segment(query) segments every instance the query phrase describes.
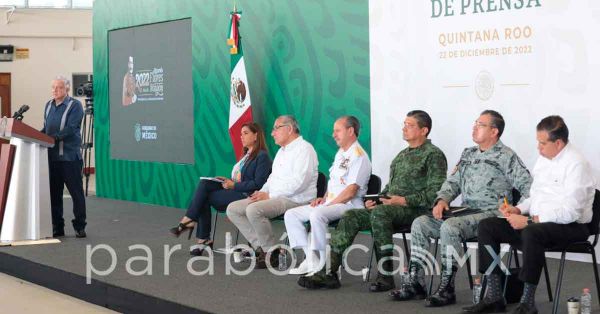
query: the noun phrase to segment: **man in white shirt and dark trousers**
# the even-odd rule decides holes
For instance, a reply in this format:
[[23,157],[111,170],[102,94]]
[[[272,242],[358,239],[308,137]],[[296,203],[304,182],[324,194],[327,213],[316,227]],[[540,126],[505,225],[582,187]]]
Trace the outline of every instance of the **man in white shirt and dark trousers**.
[[[537,134],[538,148],[540,155],[533,169],[533,180],[529,198],[523,200],[515,207],[504,205],[499,209],[506,218],[490,218],[480,222],[478,234],[479,244],[480,272],[489,276],[487,294],[479,304],[464,308],[465,313],[483,313],[504,312],[505,305],[500,282],[501,271],[498,264],[494,264],[498,258],[501,243],[508,243],[520,247],[523,253],[523,262],[518,278],[524,282],[524,290],[519,304],[513,313],[537,313],[534,297],[544,264],[546,248],[562,246],[574,241],[585,241],[589,236],[589,230],[585,224],[590,222],[593,214],[592,207],[595,190],[595,181],[589,164],[581,154],[568,142],[568,128],[560,116],[548,116],[540,121],[537,126]],[[488,248],[494,251],[496,256],[489,253]],[[492,265],[496,266],[492,269],[487,269]]]
[[318,177],[318,162],[317,155],[312,145],[303,139],[300,133],[297,120],[293,116],[285,115],[276,119],[271,134],[276,144],[280,146],[272,165],[272,171],[267,181],[260,190],[255,192],[246,199],[230,203],[227,209],[227,215],[257,252],[256,268],[266,268],[266,261],[267,257],[273,267],[277,267],[279,250],[274,250],[268,257],[267,253],[271,247],[275,245],[276,240],[272,230],[270,219],[284,214],[288,209],[307,204],[316,197],[317,192],[316,185]]
[[[368,156],[358,141],[360,126],[358,119],[353,116],[343,116],[336,120],[333,129],[333,137],[339,148],[335,156],[333,164],[329,170],[329,180],[325,197],[314,199],[311,204],[291,209],[285,213],[285,223],[289,238],[291,248],[303,248],[306,258],[297,268],[290,269],[290,274],[304,274],[318,271],[326,260],[325,253],[327,242],[326,235],[329,222],[340,219],[347,210],[364,207],[362,198],[366,193],[371,171],[371,163]],[[310,221],[311,230],[310,237],[304,225],[306,221]]]

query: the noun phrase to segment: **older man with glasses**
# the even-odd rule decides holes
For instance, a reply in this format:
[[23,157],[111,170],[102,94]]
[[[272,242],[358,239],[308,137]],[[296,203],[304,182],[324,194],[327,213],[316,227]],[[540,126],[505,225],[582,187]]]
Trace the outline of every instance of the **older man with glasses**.
[[[505,123],[503,118],[498,112],[485,109],[474,123],[472,131],[472,138],[477,145],[464,150],[458,163],[438,192],[431,215],[424,215],[414,220],[411,229],[411,257],[409,266],[410,282],[391,294],[394,299],[400,301],[426,298],[424,286],[424,266],[433,261],[423,261],[432,237],[440,240],[442,269],[440,285],[437,290],[426,299],[426,307],[437,307],[455,303],[454,277],[458,269],[457,263],[452,254],[461,251],[461,242],[477,236],[479,221],[499,215],[498,206],[499,200],[506,196],[512,202],[512,189],[518,190],[524,197],[528,197],[532,179],[529,172],[521,160],[513,150],[503,144],[499,139],[503,132]],[[449,210],[449,204],[462,193],[462,206],[482,211],[467,215],[443,219],[443,212]]]
[[246,199],[241,200],[231,203],[227,209],[228,218],[233,222],[255,250],[257,254],[256,268],[267,268],[267,258],[272,266],[277,266],[279,250],[275,250],[267,257],[267,252],[276,242],[271,226],[270,219],[284,214],[288,209],[307,204],[317,196],[318,162],[317,155],[312,145],[302,138],[297,121],[293,116],[285,115],[276,119],[271,134],[276,144],[280,146],[272,165],[272,171],[267,181],[260,190],[255,192]]

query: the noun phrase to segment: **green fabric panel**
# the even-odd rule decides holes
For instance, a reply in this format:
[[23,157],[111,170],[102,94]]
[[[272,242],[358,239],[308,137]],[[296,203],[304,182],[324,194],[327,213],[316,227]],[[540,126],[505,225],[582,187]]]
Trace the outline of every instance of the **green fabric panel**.
[[[228,122],[231,60],[226,40],[232,2],[218,0],[97,0],[94,4],[93,26],[96,160],[96,190],[97,196],[183,208],[187,206],[200,176],[230,175],[235,158],[228,134]],[[272,158],[277,148],[269,134],[275,118],[282,114],[294,114],[299,120],[302,135],[314,145],[319,157],[319,170],[327,174],[337,148],[331,136],[333,123],[339,115],[349,114],[357,116],[362,124],[360,139],[362,146],[370,153],[370,125],[368,0],[287,1],[254,0],[236,2],[243,13],[240,23],[240,32],[244,42],[244,54],[255,119],[265,127]],[[194,102],[195,165],[190,165],[114,160],[110,159],[108,88],[108,30],[173,20],[191,17],[192,23],[193,84]]]

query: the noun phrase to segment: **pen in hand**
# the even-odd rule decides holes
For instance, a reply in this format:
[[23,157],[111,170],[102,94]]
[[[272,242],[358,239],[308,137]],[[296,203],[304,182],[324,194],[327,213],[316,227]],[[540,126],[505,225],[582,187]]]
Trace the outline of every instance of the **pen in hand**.
[[510,215],[508,211],[509,207],[508,200],[506,196],[503,197],[503,202],[499,209],[502,215],[502,217],[507,217]]

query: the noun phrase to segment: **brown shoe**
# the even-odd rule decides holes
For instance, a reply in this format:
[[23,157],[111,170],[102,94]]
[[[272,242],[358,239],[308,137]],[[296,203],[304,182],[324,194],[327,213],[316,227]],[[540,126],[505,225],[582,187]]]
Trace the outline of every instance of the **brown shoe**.
[[261,269],[266,269],[267,265],[266,260],[269,259],[270,264],[272,268],[277,268],[278,266],[279,249],[275,249],[267,253],[265,253],[262,249],[258,249],[257,252],[256,263],[256,267],[254,268]]

